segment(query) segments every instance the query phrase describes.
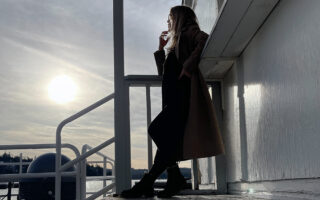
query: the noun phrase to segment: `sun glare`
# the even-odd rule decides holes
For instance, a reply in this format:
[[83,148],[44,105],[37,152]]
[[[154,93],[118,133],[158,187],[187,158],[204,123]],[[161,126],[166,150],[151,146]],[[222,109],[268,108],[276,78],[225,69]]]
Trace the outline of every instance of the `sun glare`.
[[74,100],[77,91],[77,87],[73,80],[68,76],[66,75],[62,75],[55,77],[50,83],[48,87],[48,94],[50,98],[51,99],[57,103],[62,104],[70,102]]

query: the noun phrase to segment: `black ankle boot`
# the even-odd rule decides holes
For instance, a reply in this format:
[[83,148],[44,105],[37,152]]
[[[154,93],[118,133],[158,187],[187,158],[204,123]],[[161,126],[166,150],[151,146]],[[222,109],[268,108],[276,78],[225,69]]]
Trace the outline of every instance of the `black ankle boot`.
[[178,165],[176,165],[167,169],[168,175],[167,184],[166,182],[165,188],[164,190],[159,192],[157,195],[157,197],[162,198],[169,198],[175,195],[184,187],[186,183],[185,179],[181,173],[179,168]]
[[153,197],[154,195],[154,191],[153,186],[155,179],[152,174],[146,173],[140,181],[134,185],[131,189],[127,190],[125,190],[121,193],[121,197],[126,198],[138,198],[143,196],[146,197]]

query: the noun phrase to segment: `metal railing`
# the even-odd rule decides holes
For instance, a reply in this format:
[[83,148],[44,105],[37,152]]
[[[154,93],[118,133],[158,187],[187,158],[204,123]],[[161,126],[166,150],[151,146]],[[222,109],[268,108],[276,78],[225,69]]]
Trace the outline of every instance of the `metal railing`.
[[[93,194],[95,193],[93,192],[86,192],[86,181],[90,180],[92,181],[96,180],[100,180],[103,181],[103,188],[105,188],[107,186],[106,181],[108,180],[112,180],[112,184],[116,183],[115,182],[115,178],[114,173],[115,175],[114,166],[114,160],[104,154],[100,152],[96,152],[96,154],[102,157],[104,159],[101,161],[89,161],[87,162],[85,158],[81,163],[82,167],[86,167],[86,163],[102,163],[103,165],[103,174],[102,176],[94,177],[86,177],[86,171],[84,171],[81,175],[81,180],[87,180],[80,183],[83,184],[81,188],[82,195]],[[82,150],[82,154],[87,153],[85,152],[89,149],[93,149],[92,147],[87,144],[84,144]],[[107,176],[107,163],[111,165],[112,171],[111,176]],[[103,197],[107,196],[106,195],[104,192]],[[114,192],[114,187],[111,189],[113,189],[112,192]]]
[[8,163],[2,162],[0,162],[0,166],[9,166],[7,165],[15,166],[19,165],[19,174],[23,173],[22,172],[22,169],[23,165],[28,165],[32,162],[23,162],[22,152],[21,154],[20,152],[19,161],[20,162],[14,162],[16,163],[12,162]]
[[[61,200],[61,174],[63,170],[67,169],[75,164],[78,164],[85,159],[109,145],[115,142],[114,137],[104,142],[91,150],[86,152],[61,166],[61,133],[64,126],[69,123],[79,118],[109,101],[114,98],[114,92],[106,97],[100,100],[84,109],[62,121],[58,126],[56,132],[56,159],[55,190],[55,200]],[[87,198],[82,195],[86,195],[81,192],[83,188],[78,189],[77,196],[80,192],[80,199],[92,199],[98,194],[106,192],[113,188],[115,184],[111,184],[105,187],[99,191]],[[80,171],[83,173],[86,171],[85,166],[81,165]],[[84,184],[85,180],[81,180],[81,186],[82,188]]]
[[[70,144],[61,144],[61,133],[64,126],[69,123],[77,119],[104,104],[114,98],[114,92],[106,97],[100,100],[75,114],[62,121],[57,128],[56,133],[56,144],[44,144],[22,145],[0,145],[0,150],[19,149],[33,149],[56,148],[56,172],[42,173],[0,175],[0,181],[5,181],[19,180],[23,178],[40,177],[55,177],[55,200],[61,200],[61,176],[76,176],[76,199],[93,199],[105,194],[107,192],[112,189],[114,192],[116,182],[115,177],[114,164],[114,160],[103,154],[99,151],[116,141],[114,137],[93,148],[88,145],[83,145],[81,155],[76,147]],[[101,163],[104,165],[103,176],[95,179],[103,180],[103,188],[96,192],[86,193],[86,183],[87,179],[86,174],[86,159],[93,154],[97,154],[103,158],[103,161],[90,161],[87,163]],[[146,89],[147,128],[151,121],[151,112],[150,87],[157,87],[161,86],[161,77],[152,75],[130,75],[123,78],[129,84],[126,86],[141,87],[145,87]],[[61,166],[61,148],[71,148],[75,153],[77,157]],[[149,170],[152,165],[152,145],[151,138],[148,137],[148,164]],[[106,166],[108,162],[112,167],[112,176],[106,176]],[[65,170],[74,165],[76,165],[76,172],[62,172]],[[193,174],[197,175],[197,166],[193,163],[192,168]],[[217,80],[207,80],[207,84],[213,86],[213,83]],[[111,179],[112,183],[107,186],[106,181],[107,179]],[[10,165],[23,164],[21,158],[19,163],[11,163]],[[196,178],[195,176],[193,185],[197,185]],[[86,194],[92,194],[90,197],[86,198]],[[127,165],[131,163],[123,163]]]
[[[56,172],[36,173],[32,173],[22,174],[22,168],[20,168],[21,171],[17,174],[1,174],[0,177],[0,182],[20,181],[21,179],[28,178],[35,178],[50,177],[54,177],[56,176]],[[30,149],[45,149],[56,148],[56,144],[26,144],[22,145],[0,145],[0,150],[14,150],[25,149],[23,150]],[[61,175],[64,176],[76,176],[76,190],[79,191],[80,189],[80,164],[76,165],[76,171],[74,172],[62,172]],[[68,148],[70,149],[75,153],[76,157],[80,157],[80,153],[78,150],[74,145],[68,144],[61,144],[62,149],[63,148]],[[76,195],[76,199],[80,199],[80,195],[78,192]],[[5,165],[12,165],[12,163],[2,163]],[[18,163],[22,165],[22,161]]]
[[[146,100],[147,120],[147,127],[150,125],[151,121],[151,107],[150,88],[153,87],[161,87],[162,77],[157,75],[128,75],[124,77],[126,81],[127,82],[129,87],[131,86],[136,87],[145,87],[146,91]],[[191,161],[192,177],[192,188],[196,190],[199,189],[199,184],[201,184],[197,181],[199,180],[198,173],[198,163],[197,159],[192,159]],[[147,140],[148,146],[148,166],[149,170],[151,169],[153,156],[152,151],[152,141],[149,135]],[[217,88],[216,84],[220,82],[222,80],[216,79],[207,79],[205,80],[212,94],[216,93],[215,92],[213,88]],[[216,96],[220,96],[215,94],[212,98]],[[217,109],[218,112],[221,109]]]
[[[61,133],[64,126],[69,123],[79,118],[102,105],[114,98],[114,92],[106,97],[100,100],[75,114],[67,118],[60,123],[57,128],[56,133],[56,144],[40,144],[18,145],[0,145],[0,150],[6,150],[29,149],[41,149],[56,148],[56,155],[55,172],[39,173],[17,174],[4,174],[0,175],[0,181],[18,181],[24,178],[54,177],[55,177],[55,200],[61,200],[61,176],[76,176],[76,200],[85,199],[87,200],[94,199],[104,194],[115,187],[115,181],[113,178],[113,183],[107,186],[104,183],[104,187],[100,190],[92,194],[90,197],[86,198],[86,178],[80,178],[85,177],[86,169],[86,163],[84,160],[93,154],[103,155],[105,159],[111,160],[104,162],[111,164],[113,169],[114,163],[113,165],[114,160],[98,152],[101,151],[100,150],[113,143],[114,143],[115,139],[114,137],[102,143],[94,148],[87,145],[84,145],[82,154],[80,156],[80,153],[76,147],[70,144],[61,144]],[[61,148],[68,148],[74,151],[77,157],[61,166]],[[76,172],[62,172],[65,170],[73,166],[76,165]],[[87,149],[91,149],[88,152]],[[5,163],[8,164],[13,164],[11,163]],[[21,165],[21,161],[19,164]]]
[[[86,176],[85,178],[86,170],[86,162],[82,171],[81,168],[83,167],[79,161],[93,154],[86,152],[86,148],[91,149],[96,153],[104,157],[104,176],[100,177],[95,177],[95,180],[102,180],[111,179],[112,183],[108,186],[104,185],[103,189],[97,192],[89,193],[87,194],[93,194],[88,199],[93,199],[98,197],[104,194],[109,190],[114,189],[115,185],[114,176],[106,176],[106,163],[110,164],[112,169],[112,174],[114,174],[114,160],[99,152],[97,152],[114,141],[114,137],[95,148],[93,148],[88,145],[84,145],[85,149],[82,153],[82,156],[76,147],[70,144],[61,144],[61,148],[68,148],[72,150],[75,154],[76,158],[68,163],[68,165],[64,165],[64,168],[60,168],[61,170],[61,176],[76,176],[76,199],[87,199],[86,198],[86,193],[81,197],[82,191],[87,191],[85,190]],[[36,173],[26,173],[22,174],[22,165],[27,165],[32,162],[22,162],[22,154],[20,154],[20,162],[1,162],[0,166],[11,166],[20,165],[19,170],[19,174],[0,174],[0,182],[6,182],[19,181],[25,178],[41,178],[56,177],[56,172]],[[43,149],[56,148],[56,144],[27,144],[25,145],[0,145],[0,150],[38,149]],[[63,172],[63,170],[67,169],[73,165],[76,164],[76,172]],[[12,194],[13,196],[17,196],[19,194]],[[92,161],[94,162],[99,163],[99,161]],[[84,188],[80,189],[84,184]],[[85,177],[83,180],[81,177]]]

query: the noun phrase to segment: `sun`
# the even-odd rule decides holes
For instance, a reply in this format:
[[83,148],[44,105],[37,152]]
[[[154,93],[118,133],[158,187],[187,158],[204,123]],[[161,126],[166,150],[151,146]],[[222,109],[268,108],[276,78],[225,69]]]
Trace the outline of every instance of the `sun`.
[[55,77],[50,83],[48,87],[48,94],[50,98],[50,99],[59,104],[64,104],[73,101],[75,97],[77,91],[77,87],[73,80],[68,76],[66,75],[62,75]]

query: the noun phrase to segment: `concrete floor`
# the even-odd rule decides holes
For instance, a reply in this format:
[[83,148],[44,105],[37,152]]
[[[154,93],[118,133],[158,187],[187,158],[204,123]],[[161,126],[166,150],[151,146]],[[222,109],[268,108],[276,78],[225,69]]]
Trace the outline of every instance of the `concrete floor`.
[[[233,195],[180,195],[182,196],[178,195],[171,198],[169,199],[176,200],[206,200],[210,199],[215,200],[268,200],[281,200],[283,199],[275,198],[266,198],[249,196]],[[113,197],[107,197],[102,200],[120,200],[125,198]],[[138,198],[140,199],[149,200],[153,200],[160,199],[162,198],[153,197],[155,198]],[[135,200],[137,199],[133,199],[131,200]]]
[[[225,195],[217,194],[213,191],[212,190],[204,191],[184,190],[178,195],[174,196],[169,199],[176,200],[206,200],[210,199],[215,200],[304,200],[300,198],[288,197],[285,196],[281,197],[276,197],[268,195],[239,195]],[[121,200],[125,198],[118,197],[108,196],[103,199],[104,200]],[[156,196],[152,198],[145,198],[129,199],[132,200],[142,199],[147,200],[155,200],[160,199],[162,198],[157,198]]]

